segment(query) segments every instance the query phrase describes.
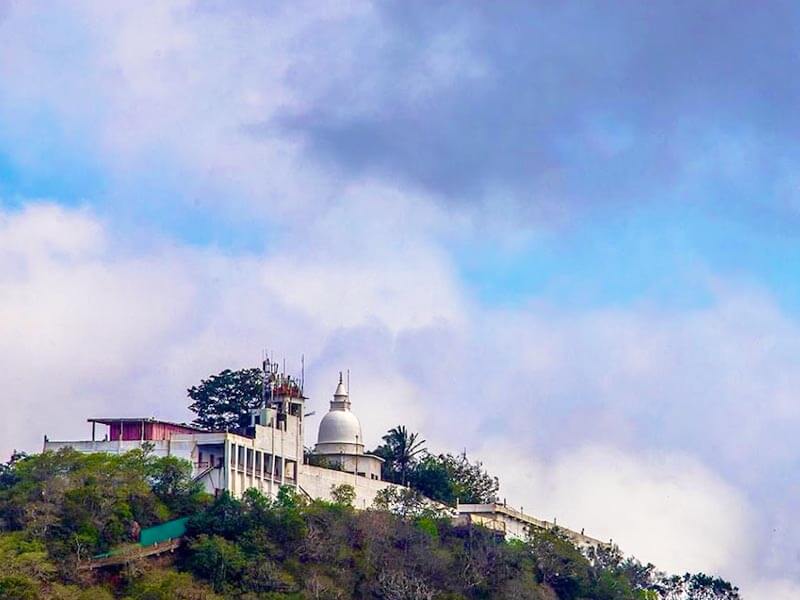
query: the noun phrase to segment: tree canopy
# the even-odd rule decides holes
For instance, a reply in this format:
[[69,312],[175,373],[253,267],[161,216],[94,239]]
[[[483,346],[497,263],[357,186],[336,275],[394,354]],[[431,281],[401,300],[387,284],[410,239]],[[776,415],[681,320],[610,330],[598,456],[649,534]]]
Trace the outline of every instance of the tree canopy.
[[419,434],[409,432],[405,426],[400,425],[388,431],[382,438],[384,443],[372,452],[385,460],[382,469],[382,475],[384,479],[405,485],[409,471],[414,465],[418,456],[425,452],[425,440],[421,439]]
[[256,368],[238,370],[226,370],[201,381],[199,385],[188,388],[187,393],[192,402],[189,407],[197,416],[193,422],[197,426],[210,430],[239,430],[248,426],[250,421],[250,411],[258,407],[262,400],[263,372]]
[[[671,577],[609,548],[590,553],[579,550],[556,530],[534,530],[526,541],[506,541],[482,527],[463,527],[424,503],[414,488],[391,488],[400,494],[385,494],[372,509],[357,511],[352,506],[353,489],[346,485],[335,489],[336,502],[308,501],[289,487],[282,487],[274,501],[251,489],[239,500],[225,493],[212,500],[199,491],[188,476],[187,465],[172,458],[155,458],[145,450],[122,455],[82,454],[69,450],[18,458],[4,466],[0,492],[0,599],[109,600],[114,597],[135,600],[216,600],[220,598],[247,600],[363,599],[368,600],[436,599],[441,600],[738,600],[738,590],[727,581],[700,573]],[[175,554],[141,560],[111,572],[81,570],[77,567],[95,553],[120,548],[135,540],[135,524],[150,525],[182,515],[191,515],[186,540]]]
[[453,506],[459,501],[463,503],[484,503],[492,501],[498,492],[499,484],[498,479],[486,472],[480,462],[471,462],[465,452],[456,455],[450,454],[431,454],[424,446],[425,442],[418,433],[412,433],[404,426],[400,425],[388,431],[383,437],[383,443],[372,452],[385,460],[382,469],[383,478],[388,481],[410,486],[428,498]]
[[425,455],[412,469],[409,476],[409,485],[431,499],[453,506],[458,502],[465,503],[487,503],[495,500],[499,487],[499,480],[485,471],[480,462],[471,463],[465,452],[455,455],[451,454]]

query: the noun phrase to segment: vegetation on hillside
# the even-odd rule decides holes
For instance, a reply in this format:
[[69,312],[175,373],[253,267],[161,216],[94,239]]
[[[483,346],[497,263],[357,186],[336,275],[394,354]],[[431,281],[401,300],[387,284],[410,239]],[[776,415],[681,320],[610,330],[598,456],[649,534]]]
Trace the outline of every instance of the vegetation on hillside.
[[[353,490],[343,485],[333,491],[337,502],[306,502],[284,487],[274,502],[251,490],[239,501],[225,494],[211,500],[191,482],[188,464],[173,458],[155,458],[145,450],[117,456],[64,451],[18,457],[0,468],[0,599],[63,599],[78,600],[124,598],[135,600],[237,598],[243,600],[272,599],[490,600],[494,599],[703,600],[733,600],[739,597],[734,587],[719,579],[699,575],[671,578],[613,551],[583,554],[555,531],[535,531],[527,542],[506,542],[482,528],[459,528],[409,497],[364,512],[352,509]],[[184,515],[191,515],[187,539],[177,554],[135,561],[127,566],[91,571],[81,568],[92,555],[135,542],[139,528]]]
[[430,453],[424,446],[425,441],[420,438],[419,434],[409,432],[405,426],[400,425],[390,430],[383,437],[383,443],[371,452],[383,458],[382,475],[384,480],[409,486],[423,495],[444,504],[455,506],[458,500],[462,503],[486,503],[494,500],[499,488],[499,480],[484,470],[480,462],[471,463],[465,452],[457,455]]

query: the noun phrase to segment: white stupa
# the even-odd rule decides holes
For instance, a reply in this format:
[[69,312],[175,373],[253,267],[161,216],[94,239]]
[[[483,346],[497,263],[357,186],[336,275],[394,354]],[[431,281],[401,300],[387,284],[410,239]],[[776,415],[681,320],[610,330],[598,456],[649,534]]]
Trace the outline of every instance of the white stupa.
[[357,417],[351,410],[351,404],[348,392],[340,371],[339,380],[329,410],[320,423],[317,442],[312,454],[325,457],[329,463],[345,471],[355,473],[373,479],[380,479],[382,458],[364,452],[363,436],[360,423]]

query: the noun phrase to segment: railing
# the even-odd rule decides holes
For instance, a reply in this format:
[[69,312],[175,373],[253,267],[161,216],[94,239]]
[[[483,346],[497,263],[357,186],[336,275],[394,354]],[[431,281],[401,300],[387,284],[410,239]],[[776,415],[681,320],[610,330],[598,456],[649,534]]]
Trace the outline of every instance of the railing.
[[182,538],[168,540],[145,547],[137,546],[128,551],[115,554],[111,553],[99,556],[86,563],[82,564],[79,568],[83,570],[91,570],[104,567],[128,563],[138,559],[167,552],[172,552],[180,546]]

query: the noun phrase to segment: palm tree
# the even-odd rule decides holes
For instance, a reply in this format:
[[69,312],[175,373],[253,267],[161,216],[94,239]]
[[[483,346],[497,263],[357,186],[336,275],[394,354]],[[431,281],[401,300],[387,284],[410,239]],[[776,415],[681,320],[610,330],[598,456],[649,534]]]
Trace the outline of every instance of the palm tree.
[[417,456],[425,451],[424,445],[426,440],[419,439],[419,434],[415,433],[409,433],[405,426],[400,425],[389,430],[387,434],[383,436],[384,443],[383,447],[384,449],[383,456],[399,471],[401,484],[406,485],[406,477],[410,467]]

